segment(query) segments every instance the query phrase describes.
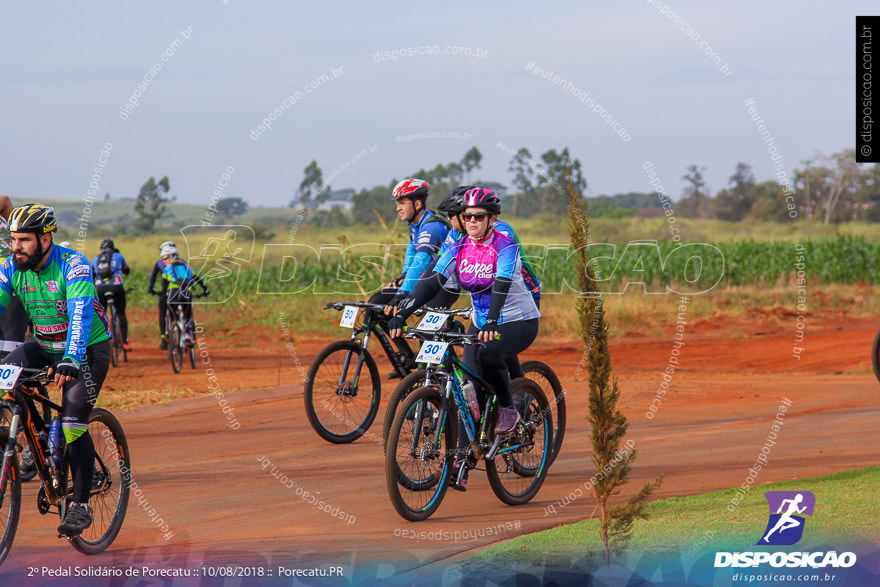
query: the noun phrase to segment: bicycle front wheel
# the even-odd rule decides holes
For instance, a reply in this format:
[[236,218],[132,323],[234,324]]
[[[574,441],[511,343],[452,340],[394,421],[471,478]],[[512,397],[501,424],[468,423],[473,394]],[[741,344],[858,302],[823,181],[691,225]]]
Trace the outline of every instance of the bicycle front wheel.
[[174,372],[179,374],[182,370],[183,364],[183,354],[184,352],[181,343],[181,333],[178,322],[172,322],[168,336],[169,351]]
[[561,448],[565,433],[567,412],[566,413],[565,393],[557,376],[550,366],[540,361],[533,360],[522,363],[522,369],[526,378],[536,382],[541,388],[548,400],[552,420],[555,425],[553,433],[549,463],[554,462]]
[[[0,456],[2,468],[0,472],[0,510],[0,566],[9,554],[16,533],[21,507],[21,482],[17,454],[14,446],[8,447],[9,441],[8,428],[0,429],[0,444],[11,457],[7,459]],[[12,444],[16,441],[12,439]]]
[[[131,483],[130,457],[124,432],[120,423],[111,413],[101,408],[95,408],[89,418],[89,430],[95,449],[95,467],[89,500],[89,507],[93,518],[92,525],[77,536],[70,539],[71,545],[80,552],[90,555],[102,552],[114,541],[122,527],[128,503]],[[67,469],[67,479],[70,486],[68,492],[68,503],[72,495],[72,479],[68,462],[64,462]]]
[[[36,467],[33,466],[29,467],[29,471],[25,473],[22,469],[26,460],[30,460],[32,464],[33,454],[30,449],[24,429],[24,424],[22,421],[17,434],[17,445],[22,447],[22,451],[18,459],[18,475],[22,483],[32,480],[37,474]],[[12,414],[10,410],[3,407],[0,411],[0,430],[8,431],[9,426],[12,418]],[[44,396],[48,397],[47,391],[45,394],[42,389],[41,392]],[[2,453],[0,453],[0,459],[2,459]],[[3,443],[0,443],[0,447],[2,447]]]
[[[501,501],[509,505],[519,505],[527,503],[535,496],[543,483],[550,463],[550,449],[552,437],[552,420],[547,400],[538,384],[525,378],[520,378],[511,382],[511,393],[514,400],[514,404],[521,413],[522,421],[513,431],[504,435],[501,440],[494,458],[486,460],[487,474],[492,490]],[[494,429],[494,424],[490,424],[490,430]],[[490,444],[495,439],[490,437]]]
[[[306,377],[304,389],[305,410],[310,423],[319,436],[332,443],[349,443],[359,438],[369,429],[378,411],[381,392],[381,382],[378,369],[372,356],[364,349],[361,362],[361,345],[355,341],[339,341],[326,346],[314,360]],[[362,372],[365,367],[368,373]]]
[[[416,390],[425,385],[426,370],[420,369],[405,376],[397,386],[389,398],[383,422],[383,440],[387,443],[388,434],[390,430],[397,410],[402,401],[411,393]],[[431,379],[431,387],[439,387],[436,376]]]
[[[456,447],[456,428],[455,417],[448,412],[441,415],[441,393],[432,387],[422,387],[409,395],[398,409],[388,435],[385,456],[386,487],[395,510],[406,520],[419,521],[427,519],[438,509],[447,489]],[[419,481],[415,483],[401,483],[402,479]],[[446,421],[437,422],[441,418]]]

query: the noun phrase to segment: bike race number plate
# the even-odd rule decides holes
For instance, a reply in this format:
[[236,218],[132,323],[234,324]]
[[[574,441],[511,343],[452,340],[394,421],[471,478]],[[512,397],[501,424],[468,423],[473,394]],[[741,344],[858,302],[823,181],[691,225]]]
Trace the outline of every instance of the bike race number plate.
[[422,345],[416,360],[417,363],[426,363],[437,364],[441,363],[444,355],[449,344],[448,342],[425,341]]
[[345,306],[343,310],[342,316],[339,323],[340,326],[346,328],[353,328],[358,314],[358,308],[354,306]]
[[22,367],[14,365],[2,364],[0,367],[0,389],[5,390],[9,390],[14,387],[22,370]]
[[445,323],[446,315],[438,312],[428,312],[419,323],[417,327],[418,330],[434,331],[438,330]]

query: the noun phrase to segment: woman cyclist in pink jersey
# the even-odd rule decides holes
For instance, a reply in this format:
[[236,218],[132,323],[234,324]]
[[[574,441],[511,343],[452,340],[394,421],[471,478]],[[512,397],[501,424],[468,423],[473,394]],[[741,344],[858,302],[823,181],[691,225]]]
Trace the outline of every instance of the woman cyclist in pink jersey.
[[437,262],[430,277],[421,280],[412,293],[401,303],[399,314],[389,322],[389,330],[399,335],[407,317],[424,304],[439,291],[450,277],[455,277],[462,288],[471,292],[474,311],[470,332],[479,334],[479,339],[483,344],[476,354],[476,364],[470,364],[495,391],[500,409],[495,433],[507,433],[516,426],[520,417],[513,405],[510,389],[510,380],[506,362],[529,347],[537,336],[540,313],[529,290],[525,285],[521,272],[521,255],[517,243],[512,239],[494,230],[493,224],[501,210],[500,199],[491,189],[476,186],[464,194],[464,211],[461,215],[467,236],[453,243]]

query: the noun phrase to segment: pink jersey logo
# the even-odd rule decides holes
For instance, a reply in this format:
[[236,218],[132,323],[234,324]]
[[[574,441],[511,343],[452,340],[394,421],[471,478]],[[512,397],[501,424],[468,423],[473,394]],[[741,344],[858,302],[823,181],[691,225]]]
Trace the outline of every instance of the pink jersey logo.
[[497,253],[493,246],[476,246],[468,239],[458,252],[457,259],[457,266],[459,281],[462,287],[470,291],[480,290],[492,285],[496,276],[497,260]]

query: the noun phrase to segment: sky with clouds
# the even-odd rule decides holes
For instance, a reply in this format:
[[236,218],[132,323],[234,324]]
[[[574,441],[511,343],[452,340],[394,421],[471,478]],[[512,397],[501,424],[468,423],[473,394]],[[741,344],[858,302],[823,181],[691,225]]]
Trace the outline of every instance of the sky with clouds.
[[759,180],[773,178],[772,161],[744,102],[751,97],[790,173],[818,151],[830,154],[855,145],[855,15],[876,13],[876,3],[728,2],[554,2],[349,3],[253,2],[218,0],[214,2],[82,3],[0,2],[0,138],[3,142],[0,189],[16,202],[46,198],[82,199],[101,158],[100,195],[109,192],[114,199],[135,196],[147,177],[167,175],[178,201],[208,204],[225,169],[234,169],[223,196],[242,197],[255,206],[289,202],[309,161],[316,158],[334,189],[371,187],[458,159],[475,144],[485,157],[474,177],[510,184],[508,149],[528,148],[535,157],[549,149],[567,147],[582,163],[590,195],[652,190],[642,165],[652,162],[668,193],[679,198],[687,165],[707,166],[705,176],[713,193],[725,186],[738,161],[750,164]]

